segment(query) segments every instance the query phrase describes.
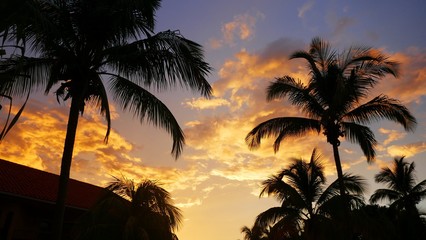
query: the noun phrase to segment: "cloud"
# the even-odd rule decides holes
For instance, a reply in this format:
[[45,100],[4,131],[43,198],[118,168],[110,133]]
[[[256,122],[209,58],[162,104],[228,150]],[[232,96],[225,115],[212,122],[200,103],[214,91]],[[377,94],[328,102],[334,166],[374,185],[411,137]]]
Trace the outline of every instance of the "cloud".
[[[103,119],[95,109],[87,108],[84,115],[80,117],[74,150],[71,172],[71,178],[101,186],[105,186],[116,177],[124,176],[137,181],[141,179],[161,180],[169,191],[191,188],[208,179],[208,175],[200,173],[207,172],[201,164],[195,164],[179,169],[172,167],[149,166],[138,154],[143,146],[131,143],[114,129],[111,130],[108,145],[103,142],[106,130],[106,125]],[[58,174],[62,155],[65,133],[68,116],[68,107],[59,105],[55,102],[31,99],[18,122],[0,145],[1,158],[10,161],[42,170]],[[114,118],[119,118],[118,114],[113,110]]]
[[399,78],[389,77],[382,80],[375,88],[375,93],[377,94],[382,93],[394,98],[398,99],[404,103],[413,102],[420,103],[421,97],[426,95],[426,49],[421,48],[411,47],[402,52],[390,54],[390,59],[400,63],[400,68],[401,72]]
[[379,133],[387,135],[387,140],[386,138],[383,142],[384,145],[388,145],[390,143],[403,138],[407,135],[406,134],[405,132],[400,132],[396,130],[384,129],[385,128],[380,128],[378,129]]
[[[350,17],[349,13],[345,13],[345,8],[341,9],[329,9],[326,14],[325,19],[327,26],[329,30],[328,38],[332,39],[332,41],[336,46],[338,43],[351,42],[353,41],[353,31],[348,30],[354,26],[357,22],[356,18]],[[339,14],[343,11],[343,15]]]
[[388,147],[387,150],[388,154],[395,157],[398,156],[403,156],[410,157],[426,151],[426,142],[415,142],[417,143],[413,143],[405,145],[393,145]]
[[[296,50],[307,48],[303,42],[292,39],[282,38],[270,43],[269,45],[257,52],[249,51],[244,49],[225,61],[219,71],[219,79],[213,83],[213,88],[217,98],[222,99],[229,105],[228,111],[215,111],[187,124],[184,130],[186,134],[188,147],[195,151],[191,156],[191,161],[200,162],[207,165],[206,169],[213,169],[208,175],[224,178],[231,181],[254,182],[262,180],[288,164],[290,158],[301,157],[308,160],[312,150],[315,146],[323,153],[327,175],[335,175],[335,167],[332,150],[322,134],[312,133],[305,136],[285,139],[281,144],[280,151],[275,154],[272,147],[274,139],[263,139],[260,148],[253,151],[249,150],[244,140],[247,133],[258,124],[271,118],[283,116],[304,116],[300,109],[290,105],[286,99],[268,102],[266,100],[265,91],[270,82],[277,77],[288,75],[306,82],[308,75],[305,63],[301,60],[288,60],[289,55]],[[356,167],[366,161],[359,146],[345,140],[340,147],[342,166],[346,171]],[[386,137],[381,148],[380,152],[394,152],[399,148],[396,145],[385,147],[405,137],[405,133],[381,127],[379,133]],[[420,146],[406,146],[405,151],[423,151]],[[212,105],[220,105],[216,103]]]
[[315,1],[313,0],[309,0],[311,1],[306,2],[303,6],[298,9],[298,16],[299,18],[303,18],[306,13],[307,12],[312,9],[313,5],[314,7]]
[[221,47],[225,44],[229,46],[235,45],[236,41],[246,41],[251,39],[255,35],[255,31],[256,23],[259,19],[263,18],[263,14],[259,13],[253,14],[247,13],[240,15],[234,16],[233,20],[229,22],[224,23],[221,28],[222,36],[220,39],[213,38],[209,40],[209,44],[211,48],[216,49]]
[[207,44],[211,47],[210,48],[214,49],[218,49],[222,47],[223,45],[223,41],[222,41],[219,39],[211,38],[213,39],[209,39],[209,43]]
[[[200,162],[207,165],[206,169],[213,169],[208,175],[240,182],[257,182],[265,179],[287,165],[290,158],[298,158],[309,159],[313,148],[319,147],[327,167],[326,171],[328,175],[335,175],[335,170],[331,147],[326,142],[322,135],[314,133],[295,138],[289,138],[282,142],[280,152],[274,153],[272,146],[274,139],[262,139],[261,148],[251,151],[244,140],[247,133],[262,121],[281,116],[303,116],[298,108],[292,106],[285,100],[267,102],[265,94],[266,87],[277,77],[288,74],[296,78],[306,79],[307,73],[301,61],[288,59],[291,53],[304,47],[303,42],[291,39],[283,38],[273,42],[258,52],[250,52],[244,49],[239,52],[231,59],[226,60],[219,71],[219,78],[212,86],[217,97],[226,101],[229,107],[224,111],[214,111],[211,115],[207,113],[197,120],[189,122],[184,130],[187,137],[187,146],[195,152],[191,156],[191,161]],[[351,166],[345,161],[344,165],[345,169]]]
[[223,106],[228,106],[231,104],[225,99],[221,98],[217,98],[209,99],[202,98],[194,99],[194,98],[190,100],[187,100],[183,103],[184,105],[189,107],[192,109],[204,110],[207,109],[214,109]]
[[333,36],[339,36],[345,33],[346,29],[347,29],[355,23],[354,19],[347,17],[341,17],[336,21],[332,23],[333,25]]

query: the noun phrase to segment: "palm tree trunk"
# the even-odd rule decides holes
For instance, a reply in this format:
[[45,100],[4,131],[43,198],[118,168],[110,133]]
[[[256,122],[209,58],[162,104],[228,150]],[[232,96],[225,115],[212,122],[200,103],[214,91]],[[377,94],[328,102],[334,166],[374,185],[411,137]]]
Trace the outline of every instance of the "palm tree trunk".
[[337,143],[333,143],[332,145],[333,147],[333,151],[336,168],[338,177],[340,192],[341,196],[344,197],[345,195],[345,189],[344,185],[343,174],[340,157],[338,149],[338,145]]
[[79,107],[81,100],[81,96],[72,96],[71,104],[64,147],[61,165],[61,169],[59,179],[58,192],[55,210],[52,233],[52,240],[60,240],[62,236],[64,215],[65,213],[65,203],[67,195],[68,185],[70,174],[71,165],[76,134],[79,116]]

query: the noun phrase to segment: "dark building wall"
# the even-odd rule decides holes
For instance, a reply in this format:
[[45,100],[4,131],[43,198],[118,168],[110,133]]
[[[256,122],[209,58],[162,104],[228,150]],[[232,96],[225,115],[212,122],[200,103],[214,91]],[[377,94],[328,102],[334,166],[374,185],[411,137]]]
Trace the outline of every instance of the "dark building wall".
[[[24,199],[17,197],[4,195],[0,195],[0,240],[43,240],[48,239],[51,227],[51,221],[54,211],[54,204],[30,199]],[[80,218],[86,211],[82,209],[68,208],[66,210],[64,222],[64,235],[63,239],[72,239],[72,234],[74,229]]]

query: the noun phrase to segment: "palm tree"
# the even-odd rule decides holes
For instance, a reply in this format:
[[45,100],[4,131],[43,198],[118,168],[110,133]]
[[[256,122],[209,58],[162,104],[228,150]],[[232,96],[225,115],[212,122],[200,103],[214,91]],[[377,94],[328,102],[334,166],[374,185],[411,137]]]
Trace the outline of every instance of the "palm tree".
[[244,240],[274,240],[270,237],[270,233],[269,229],[260,227],[255,225],[251,228],[245,226],[241,228],[241,233],[245,234],[244,235]]
[[371,203],[376,203],[381,200],[387,200],[391,202],[390,207],[399,210],[405,210],[413,213],[418,214],[416,206],[420,201],[426,198],[426,179],[417,184],[415,181],[415,166],[414,162],[409,163],[404,161],[404,157],[394,158],[393,164],[391,168],[387,167],[383,168],[379,173],[375,175],[375,182],[386,184],[388,188],[384,189],[377,189],[370,198]]
[[106,189],[107,193],[89,212],[83,219],[82,224],[78,238],[79,240],[90,239],[122,239],[147,240],[151,239],[166,240],[176,240],[177,238],[174,232],[178,227],[182,219],[181,211],[177,207],[173,206],[171,197],[168,191],[161,187],[159,183],[151,180],[144,180],[137,185],[133,180],[116,178]]
[[[130,1],[110,0],[100,1],[78,0],[3,0],[0,6],[0,34],[3,38],[2,43],[11,42],[27,50],[29,55],[13,55],[1,61],[9,67],[3,71],[4,76],[12,76],[0,82],[0,93],[13,96],[24,96],[39,89],[44,89],[46,94],[54,89],[58,100],[71,100],[69,116],[62,158],[57,204],[58,208],[55,223],[62,225],[67,188],[79,115],[83,113],[87,104],[97,108],[105,118],[107,125],[105,141],[107,141],[111,126],[109,100],[106,88],[120,107],[133,113],[142,122],[146,121],[167,131],[173,139],[172,153],[176,159],[181,153],[184,143],[184,135],[177,121],[169,109],[148,90],[165,90],[178,86],[184,87],[195,91],[206,97],[211,96],[212,88],[205,78],[212,68],[204,60],[202,48],[199,44],[185,38],[177,31],[167,31],[154,33],[156,11],[160,6],[161,0]],[[61,230],[59,226],[55,232],[57,240]]]
[[386,184],[388,188],[382,189],[377,189],[370,198],[370,202],[375,203],[383,200],[387,200],[390,202],[389,211],[391,216],[393,216],[391,220],[395,223],[400,235],[400,238],[407,239],[422,239],[426,233],[426,221],[420,217],[420,214],[416,206],[420,201],[426,198],[426,179],[416,184],[415,171],[415,166],[414,162],[409,163],[404,160],[404,157],[398,157],[394,159],[392,167],[384,167],[379,173],[375,175],[375,182]]
[[[264,228],[270,226],[281,231],[281,235],[286,237],[283,239],[297,238],[300,234],[306,239],[319,239],[327,234],[332,219],[337,216],[339,209],[335,208],[341,199],[339,182],[335,181],[324,190],[326,180],[324,174],[324,168],[320,161],[320,157],[314,148],[310,161],[306,162],[301,159],[294,159],[289,167],[284,169],[263,182],[263,189],[260,196],[266,195],[274,195],[281,204],[279,207],[273,207],[258,215],[256,221],[256,225]],[[351,207],[356,208],[363,205],[362,195],[365,188],[365,182],[359,177],[346,174],[344,176],[345,189],[347,191],[345,196],[350,197]]]
[[[267,101],[288,97],[291,103],[301,109],[308,117],[280,117],[271,119],[261,123],[249,132],[245,139],[250,149],[259,148],[262,138],[275,136],[274,151],[278,152],[280,144],[286,137],[302,135],[312,131],[319,133],[322,132],[332,146],[338,179],[343,180],[343,175],[338,148],[342,137],[346,138],[351,142],[359,144],[369,163],[375,159],[375,150],[376,140],[373,132],[365,125],[380,119],[387,119],[400,124],[407,130],[414,130],[416,121],[408,109],[397,100],[381,94],[362,104],[360,103],[381,78],[389,74],[398,77],[398,64],[390,60],[380,52],[366,47],[351,47],[340,54],[331,48],[330,44],[318,38],[314,38],[311,43],[309,51],[295,51],[289,59],[303,59],[307,61],[309,70],[309,82],[305,84],[289,76],[279,77],[267,87]],[[343,187],[340,193],[344,193]]]

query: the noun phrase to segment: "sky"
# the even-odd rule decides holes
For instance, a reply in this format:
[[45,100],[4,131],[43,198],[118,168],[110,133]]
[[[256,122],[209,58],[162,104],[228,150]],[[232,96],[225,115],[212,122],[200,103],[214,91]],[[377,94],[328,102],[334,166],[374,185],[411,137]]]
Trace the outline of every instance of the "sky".
[[[206,99],[193,92],[183,89],[155,93],[171,110],[184,130],[186,143],[182,156],[176,161],[170,153],[172,145],[171,137],[163,130],[137,120],[131,113],[123,112],[112,102],[113,116],[112,131],[107,145],[103,141],[107,126],[97,110],[89,108],[80,119],[71,173],[72,178],[104,187],[115,177],[123,176],[138,181],[142,179],[158,180],[171,194],[175,203],[183,212],[184,220],[176,235],[182,240],[232,240],[243,239],[242,226],[251,227],[258,214],[280,203],[271,197],[259,197],[261,182],[288,165],[291,158],[302,158],[308,160],[314,148],[318,148],[326,167],[327,182],[331,184],[336,178],[331,145],[327,144],[324,136],[315,134],[283,140],[279,152],[274,153],[271,139],[265,139],[258,150],[249,150],[244,140],[246,134],[260,122],[279,116],[304,116],[297,108],[291,106],[286,100],[267,102],[265,92],[267,85],[277,77],[288,75],[303,80],[308,78],[306,64],[300,60],[289,60],[289,55],[296,50],[306,50],[312,38],[321,37],[339,50],[354,46],[369,46],[379,49],[401,64],[401,75],[397,78],[385,77],[372,92],[370,98],[382,94],[399,99],[416,117],[418,124],[415,132],[405,132],[401,126],[385,120],[370,125],[378,141],[376,161],[368,165],[359,146],[343,141],[340,150],[344,171],[363,176],[369,184],[367,196],[383,185],[374,184],[374,176],[382,167],[389,166],[394,157],[405,155],[408,162],[415,162],[418,182],[426,178],[426,57],[426,2],[422,0],[399,1],[393,0],[359,1],[319,0],[221,0],[211,1],[188,0],[164,0],[157,14],[156,31],[179,30],[182,35],[203,45],[206,60],[214,69],[208,77],[214,91],[212,99]],[[65,133],[69,103],[58,104],[53,93],[46,95],[40,94],[33,95],[18,123],[0,145],[0,158],[46,171],[58,174]],[[14,112],[18,109],[20,103],[15,101]],[[426,211],[425,201],[418,206]]]

